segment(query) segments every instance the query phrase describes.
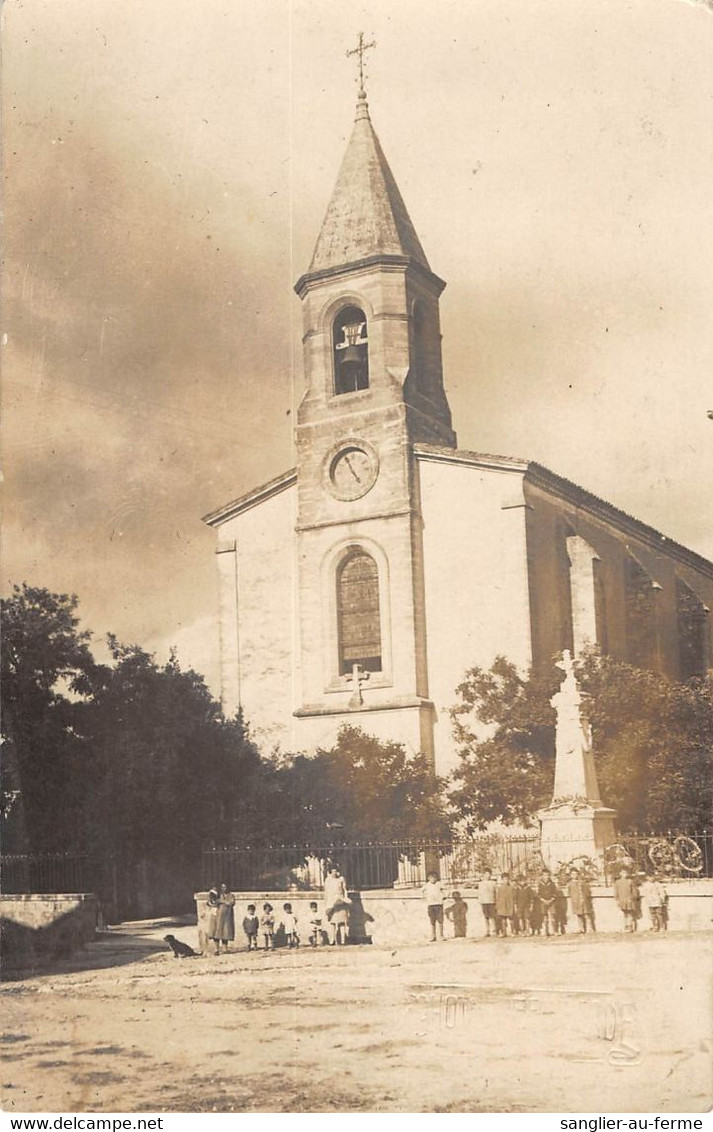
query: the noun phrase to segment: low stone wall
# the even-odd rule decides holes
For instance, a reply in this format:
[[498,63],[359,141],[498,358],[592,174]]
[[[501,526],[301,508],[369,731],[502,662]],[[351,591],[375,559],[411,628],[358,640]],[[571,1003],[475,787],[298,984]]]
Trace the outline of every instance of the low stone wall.
[[[349,894],[353,901],[349,935],[357,941],[387,946],[395,946],[427,939],[430,933],[424,902],[420,889],[372,890]],[[692,880],[667,884],[669,930],[699,931],[708,930],[713,926],[713,880]],[[259,914],[265,901],[272,904],[277,922],[285,902],[291,903],[304,943],[307,935],[304,929],[309,918],[309,903],[315,899],[323,912],[324,905],[321,892],[243,892],[235,894],[236,943],[241,946],[245,942],[241,925],[248,904],[255,904]],[[623,917],[614,900],[612,889],[594,885],[592,891],[597,930],[604,932],[622,931]],[[467,936],[476,938],[485,934],[485,925],[475,890],[463,887],[458,890],[468,905]],[[206,891],[195,894],[200,949],[206,952],[212,947],[204,935],[208,913]],[[570,912],[567,925],[567,933],[576,933],[579,927],[577,919]],[[638,926],[641,931],[651,926],[645,908]],[[445,935],[453,935],[452,925],[446,920]]]
[[94,894],[12,894],[0,896],[0,945],[3,970],[25,969],[40,966],[59,957],[67,955],[94,939],[96,930],[97,900]]

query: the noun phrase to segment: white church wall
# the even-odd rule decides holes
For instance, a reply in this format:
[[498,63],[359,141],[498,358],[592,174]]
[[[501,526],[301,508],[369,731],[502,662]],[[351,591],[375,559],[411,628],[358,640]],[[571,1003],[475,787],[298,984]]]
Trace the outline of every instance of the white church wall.
[[455,689],[472,665],[489,666],[500,653],[524,669],[531,663],[531,651],[527,559],[521,473],[439,461],[420,456],[418,462],[423,519],[425,599],[429,694],[436,707],[435,744],[437,773],[446,775],[457,762],[448,710],[456,701]]
[[265,755],[278,745],[284,750],[290,750],[293,742],[293,722],[294,684],[299,678],[294,665],[295,586],[294,537],[296,491],[293,485],[222,524],[218,551],[221,591],[221,649],[223,670],[224,710],[231,711],[240,703],[252,734]]
[[383,742],[393,741],[403,745],[408,755],[415,755],[421,752],[428,744],[427,727],[418,708],[401,708],[392,710],[363,710],[331,715],[320,715],[297,719],[295,733],[296,744],[295,749],[311,753],[320,748],[329,748],[334,745],[339,731],[344,725],[357,728]]

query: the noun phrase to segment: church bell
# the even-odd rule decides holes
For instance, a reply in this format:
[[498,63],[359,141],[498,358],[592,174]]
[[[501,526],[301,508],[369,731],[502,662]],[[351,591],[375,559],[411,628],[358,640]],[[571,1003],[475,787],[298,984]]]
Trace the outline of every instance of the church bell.
[[347,367],[351,365],[360,365],[361,359],[359,347],[350,344],[343,352],[340,359],[340,363],[342,367]]

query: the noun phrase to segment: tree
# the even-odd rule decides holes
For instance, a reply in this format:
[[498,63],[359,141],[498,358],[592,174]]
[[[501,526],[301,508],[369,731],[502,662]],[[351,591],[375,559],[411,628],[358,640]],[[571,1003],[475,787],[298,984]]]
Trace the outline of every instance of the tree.
[[[713,690],[711,676],[678,684],[652,672],[591,652],[575,667],[592,730],[593,750],[600,789],[604,802],[617,810],[620,829],[703,829],[708,823],[713,794],[710,758],[713,745]],[[461,762],[454,775],[450,797],[457,813],[473,826],[482,828],[492,820],[529,822],[538,809],[551,801],[554,774],[555,714],[549,703],[563,676],[557,669],[521,677],[513,664],[499,656],[489,671],[472,668],[457,690],[458,701],[451,713]]]
[[89,856],[99,894],[124,915],[134,912],[139,888],[147,891],[146,907],[157,892],[156,910],[170,910],[198,884],[201,846],[212,837],[230,840],[237,825],[249,831],[252,808],[249,801],[253,779],[259,779],[260,760],[241,717],[227,721],[199,675],[181,670],[174,656],[163,666],[137,646],[126,647],[110,636],[111,665],[96,664],[89,647],[90,633],[79,628],[76,597],[17,585],[2,610],[3,748],[3,790],[9,812],[3,843],[5,852],[79,852]]
[[577,672],[587,699],[587,711],[592,729],[596,767],[602,794],[607,804],[617,809],[619,827],[624,830],[702,830],[708,826],[713,805],[713,673],[681,683],[668,680],[658,674],[592,653],[585,657]]
[[111,636],[109,642],[114,663],[97,671],[88,727],[91,762],[87,767],[89,787],[85,823],[94,854],[113,867],[119,861],[122,873],[117,882],[112,871],[112,884],[121,888],[121,905],[130,907],[142,885],[155,890],[165,886],[164,903],[169,911],[199,883],[201,846],[211,838],[228,838],[237,821],[247,814],[251,778],[258,770],[259,756],[240,717],[227,721],[200,676],[192,671],[182,672],[174,656],[163,666],[138,646],[122,646]]
[[489,822],[501,820],[507,824],[517,822],[527,824],[538,808],[550,800],[554,770],[555,713],[549,702],[559,684],[557,671],[521,678],[515,665],[499,656],[488,671],[474,666],[456,690],[458,701],[451,711],[453,730],[461,762],[454,773],[450,798],[456,812],[471,827],[483,829]]
[[436,777],[428,760],[421,754],[409,758],[403,746],[395,742],[383,742],[355,727],[343,726],[332,749],[320,750],[313,756],[294,755],[270,770],[263,769],[263,840],[275,842],[312,842],[316,847],[335,842],[354,842],[441,838],[447,836],[449,829],[442,793],[443,782]]
[[82,789],[81,764],[84,752],[85,702],[96,667],[88,644],[91,634],[78,628],[77,597],[23,585],[14,587],[2,610],[3,766],[3,794],[10,799],[19,795],[19,802],[11,808],[5,849],[57,850],[65,848],[75,829],[74,815]]

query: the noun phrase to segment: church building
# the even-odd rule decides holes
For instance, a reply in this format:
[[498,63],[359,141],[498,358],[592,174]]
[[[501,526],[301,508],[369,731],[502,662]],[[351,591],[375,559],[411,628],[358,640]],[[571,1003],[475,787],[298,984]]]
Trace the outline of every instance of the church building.
[[218,535],[222,701],[227,714],[241,708],[262,751],[305,752],[332,745],[344,723],[431,756],[438,774],[447,774],[456,762],[449,713],[466,670],[504,655],[524,670],[569,648],[576,656],[588,641],[615,656],[681,680],[703,673],[713,661],[709,608],[713,605],[713,564],[535,462],[459,449],[443,382],[439,306],[445,284],[430,267],[372,125],[362,85],[351,136],[309,267],[294,286],[303,308],[305,389],[296,422],[297,466],[204,517]]

